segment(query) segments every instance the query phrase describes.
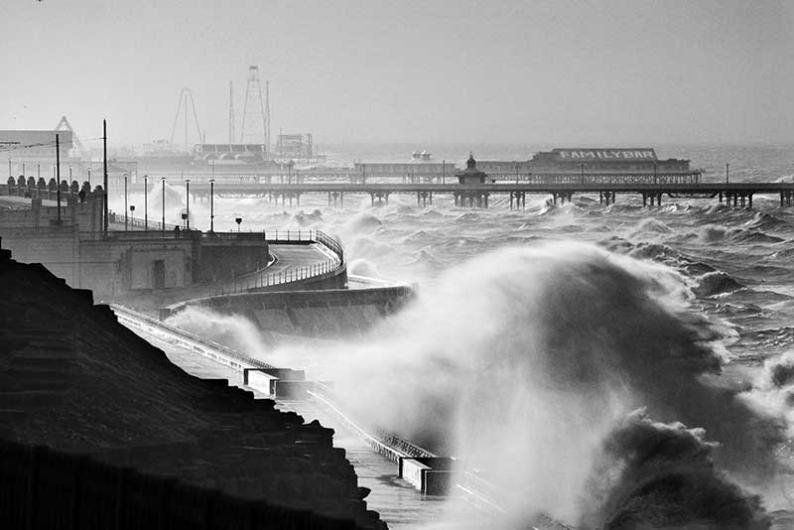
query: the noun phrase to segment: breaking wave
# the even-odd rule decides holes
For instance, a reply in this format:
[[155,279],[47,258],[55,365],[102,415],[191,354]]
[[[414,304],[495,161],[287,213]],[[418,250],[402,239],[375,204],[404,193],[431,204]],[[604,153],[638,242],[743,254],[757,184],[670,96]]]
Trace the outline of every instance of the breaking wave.
[[[785,423],[778,412],[759,413],[739,391],[712,385],[708,376],[720,373],[723,360],[714,343],[722,338],[720,329],[688,308],[689,288],[678,273],[666,267],[610,253],[587,244],[555,243],[529,248],[502,249],[478,257],[443,274],[436,284],[425,289],[405,311],[385,323],[373,337],[334,354],[325,354],[339,395],[359,415],[443,454],[453,454],[470,467],[484,470],[506,493],[502,499],[513,520],[530,520],[541,510],[563,522],[609,528],[632,528],[627,521],[642,521],[646,524],[701,524],[703,528],[764,528],[767,521],[757,498],[746,494],[724,476],[722,470],[756,484],[775,469],[774,449],[783,439]],[[598,496],[591,495],[593,480],[606,477]],[[646,417],[631,412],[644,407]]]

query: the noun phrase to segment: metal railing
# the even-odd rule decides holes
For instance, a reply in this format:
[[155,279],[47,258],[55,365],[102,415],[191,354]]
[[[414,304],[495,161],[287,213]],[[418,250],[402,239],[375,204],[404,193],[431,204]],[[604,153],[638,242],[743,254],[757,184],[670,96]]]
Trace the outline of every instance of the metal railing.
[[205,356],[218,360],[227,365],[235,365],[241,372],[243,368],[253,367],[267,369],[275,367],[251,356],[205,338],[201,337],[177,327],[169,325],[152,317],[123,306],[112,304],[111,308],[123,324],[146,330],[145,328],[156,329],[166,332],[181,345],[193,351],[200,353]]
[[[288,267],[275,272],[271,270],[272,263],[256,271],[239,276],[228,282],[220,283],[214,290],[214,295],[222,295],[240,293],[256,289],[261,289],[315,278],[339,272],[344,266],[344,252],[342,247],[334,238],[319,230],[279,230],[263,231],[266,241],[270,244],[301,242],[316,243],[328,249],[333,257],[322,261],[297,267]],[[232,238],[244,235],[244,233],[229,232],[224,234],[204,234],[204,237],[217,237]]]
[[342,267],[342,263],[337,259],[331,259],[299,267],[289,267],[279,271],[271,272],[266,268],[240,276],[229,282],[218,285],[214,291],[213,295],[222,295],[240,293],[256,289],[260,289],[310,279],[337,272]]

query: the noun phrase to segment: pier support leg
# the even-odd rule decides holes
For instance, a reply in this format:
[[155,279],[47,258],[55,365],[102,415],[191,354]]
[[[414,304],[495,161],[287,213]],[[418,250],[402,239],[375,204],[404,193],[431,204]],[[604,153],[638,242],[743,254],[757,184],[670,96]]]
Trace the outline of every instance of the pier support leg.
[[738,194],[734,194],[733,197],[733,207],[737,207],[738,205]]
[[513,206],[514,192],[510,191],[512,192],[509,192],[509,209],[512,210],[513,210]]
[[643,207],[646,207],[647,205],[647,195],[646,193],[642,193]]
[[722,203],[723,201],[723,192],[719,192],[718,197],[719,203]]
[[748,195],[748,208],[751,209],[753,208],[753,194],[751,193],[749,194]]

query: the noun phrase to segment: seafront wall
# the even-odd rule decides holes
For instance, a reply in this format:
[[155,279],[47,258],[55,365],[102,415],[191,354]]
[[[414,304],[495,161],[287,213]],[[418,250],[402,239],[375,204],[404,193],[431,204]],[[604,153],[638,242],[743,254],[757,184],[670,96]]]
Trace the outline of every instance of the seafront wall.
[[[177,480],[104,463],[84,455],[74,455],[40,446],[32,446],[0,440],[0,528],[7,529],[45,528],[55,530],[145,530],[179,528],[258,530],[291,529],[364,529],[370,525],[318,515],[309,511],[274,505],[267,502],[232,497],[216,490],[197,487]],[[279,473],[279,486],[294,493],[311,489],[319,493],[336,485],[316,481],[313,475]],[[330,495],[326,502],[335,502]]]
[[246,293],[195,299],[172,305],[162,309],[159,315],[163,320],[190,307],[206,308],[221,314],[246,316],[262,330],[294,335],[317,336],[332,336],[366,331],[386,316],[398,310],[413,297],[413,290],[409,285],[360,289],[339,289],[275,292]]
[[229,386],[228,380],[197,379],[171,363],[163,353],[122,325],[108,306],[94,306],[90,291],[72,289],[42,266],[25,264],[10,259],[10,252],[0,248],[0,345],[0,363],[7,367],[0,371],[0,528],[104,529],[223,528],[258,529],[385,528],[377,513],[367,509],[366,496],[343,450],[332,447],[333,431],[292,413],[276,410],[271,399],[254,399],[253,393]]

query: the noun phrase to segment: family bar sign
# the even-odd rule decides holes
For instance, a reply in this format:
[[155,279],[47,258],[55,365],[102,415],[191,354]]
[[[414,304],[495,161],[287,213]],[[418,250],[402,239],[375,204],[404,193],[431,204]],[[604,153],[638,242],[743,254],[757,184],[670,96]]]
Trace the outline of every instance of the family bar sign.
[[559,156],[563,160],[571,160],[582,161],[586,160],[623,161],[657,160],[656,155],[653,149],[640,148],[642,149],[560,149],[556,150]]

